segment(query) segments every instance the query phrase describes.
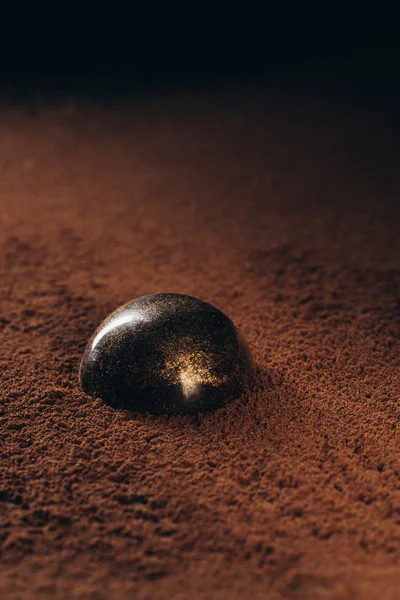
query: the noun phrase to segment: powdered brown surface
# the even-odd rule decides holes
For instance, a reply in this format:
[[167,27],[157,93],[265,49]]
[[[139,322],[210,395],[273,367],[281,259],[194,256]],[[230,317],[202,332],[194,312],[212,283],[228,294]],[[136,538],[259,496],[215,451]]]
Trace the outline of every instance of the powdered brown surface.
[[[253,86],[136,99],[130,106],[103,108],[86,100],[59,106],[41,105],[37,114],[26,114],[24,108],[0,108],[1,378],[0,593],[1,599],[216,599],[396,599],[400,583],[400,508],[399,389],[400,273],[398,225],[399,154],[390,107],[377,100],[367,111],[361,98],[279,84],[276,89]],[[112,309],[136,296],[163,291],[191,294],[218,305],[242,329],[263,375],[259,391],[214,413],[193,417],[155,417],[114,410],[78,390],[76,369],[89,334]]]

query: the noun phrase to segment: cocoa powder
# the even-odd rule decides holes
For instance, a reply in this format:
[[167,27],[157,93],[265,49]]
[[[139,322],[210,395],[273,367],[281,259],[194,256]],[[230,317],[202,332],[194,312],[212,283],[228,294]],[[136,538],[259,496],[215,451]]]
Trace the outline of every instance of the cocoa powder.
[[[400,582],[399,393],[400,270],[398,225],[399,156],[393,144],[391,115],[380,107],[369,109],[351,97],[315,95],[298,88],[249,86],[174,96],[139,98],[131,104],[105,108],[83,99],[59,106],[39,102],[37,115],[26,115],[24,106],[1,109],[0,144],[1,337],[0,592],[1,598],[216,598],[396,598]],[[214,413],[194,416],[155,417],[116,410],[85,395],[78,387],[77,370],[86,341],[100,321],[118,305],[140,295],[163,291],[191,294],[221,307],[241,329],[257,361],[261,378],[258,390]]]

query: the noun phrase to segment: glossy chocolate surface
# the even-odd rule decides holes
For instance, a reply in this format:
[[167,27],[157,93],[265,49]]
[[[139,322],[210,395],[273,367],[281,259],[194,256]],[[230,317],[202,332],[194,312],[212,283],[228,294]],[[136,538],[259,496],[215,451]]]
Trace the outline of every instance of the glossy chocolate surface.
[[89,396],[101,398],[114,407],[154,413],[191,413],[215,408],[241,395],[253,378],[253,365],[247,346],[231,320],[217,308],[192,296],[163,293],[144,296],[123,305],[106,318],[94,333],[87,345],[81,362],[79,374],[81,387]]

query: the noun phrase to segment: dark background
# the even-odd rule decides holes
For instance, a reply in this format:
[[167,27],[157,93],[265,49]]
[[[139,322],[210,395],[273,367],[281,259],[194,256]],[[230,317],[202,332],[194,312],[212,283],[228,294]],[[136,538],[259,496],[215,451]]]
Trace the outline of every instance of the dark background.
[[267,77],[278,72],[290,72],[302,76],[310,73],[320,77],[329,76],[362,83],[387,81],[399,86],[399,27],[394,8],[384,3],[374,7],[349,3],[342,7],[336,3],[330,7],[300,3],[295,6],[250,3],[238,10],[209,9],[196,7],[185,15],[171,12],[163,15],[154,6],[152,18],[120,16],[120,26],[129,25],[130,32],[116,31],[107,39],[63,39],[62,34],[49,39],[0,39],[0,88],[21,97],[39,90],[59,93],[89,91],[93,95],[116,94],[169,85],[195,85],[228,79],[248,77]]

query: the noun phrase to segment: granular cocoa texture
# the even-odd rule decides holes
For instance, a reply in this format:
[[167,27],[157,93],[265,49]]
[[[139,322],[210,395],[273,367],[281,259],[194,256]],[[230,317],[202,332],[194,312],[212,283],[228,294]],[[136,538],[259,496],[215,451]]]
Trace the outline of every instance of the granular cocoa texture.
[[[293,598],[300,599],[398,598],[400,534],[399,365],[400,298],[399,225],[399,163],[390,111],[381,105],[367,110],[360,99],[305,91],[294,87],[250,87],[141,98],[127,106],[104,107],[82,100],[54,107],[44,102],[27,115],[24,106],[0,109],[1,375],[0,598],[193,599]],[[241,328],[262,373],[258,390],[212,414],[158,417],[115,410],[81,392],[77,384],[78,365],[88,337],[107,314],[133,297],[163,291],[195,295],[220,307]]]

